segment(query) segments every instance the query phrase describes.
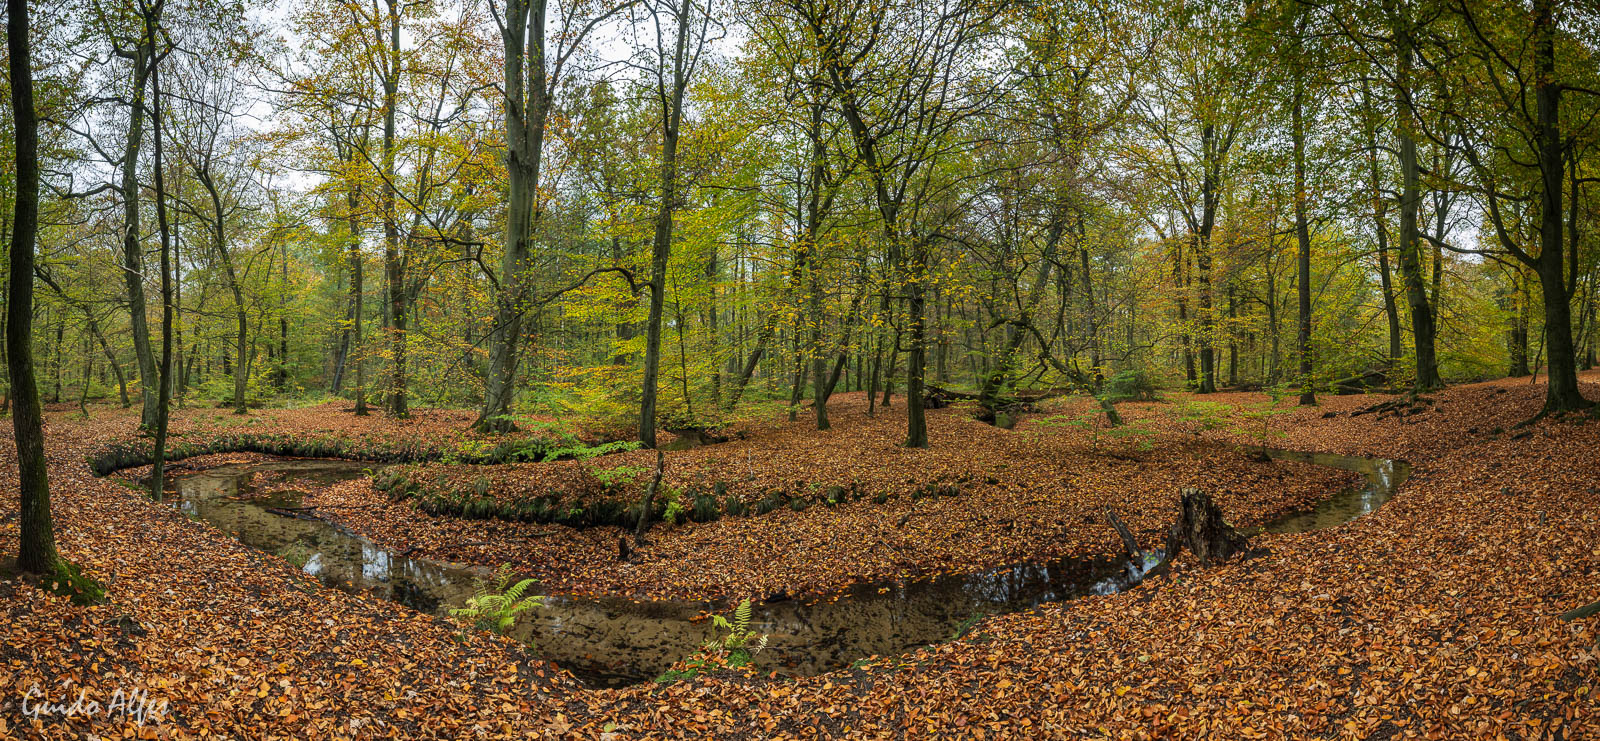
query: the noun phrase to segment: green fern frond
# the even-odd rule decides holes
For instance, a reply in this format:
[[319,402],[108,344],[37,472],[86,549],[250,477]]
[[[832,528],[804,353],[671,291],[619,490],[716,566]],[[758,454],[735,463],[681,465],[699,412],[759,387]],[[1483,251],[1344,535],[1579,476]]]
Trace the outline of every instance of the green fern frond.
[[512,585],[513,574],[508,564],[503,564],[491,577],[484,579],[474,579],[474,595],[468,598],[464,606],[449,610],[452,617],[472,622],[476,627],[505,635],[514,627],[518,616],[535,606],[542,605],[544,597],[540,595],[524,596],[536,580],[526,579]]

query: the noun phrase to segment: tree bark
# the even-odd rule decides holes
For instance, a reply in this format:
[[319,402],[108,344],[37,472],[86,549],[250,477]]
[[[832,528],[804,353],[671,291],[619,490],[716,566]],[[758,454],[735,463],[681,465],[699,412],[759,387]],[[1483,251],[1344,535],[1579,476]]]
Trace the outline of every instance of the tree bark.
[[1303,52],[1300,41],[1304,23],[1297,22],[1294,68],[1293,133],[1293,147],[1295,184],[1294,205],[1295,228],[1297,243],[1297,293],[1299,314],[1297,340],[1299,362],[1300,406],[1316,405],[1313,379],[1313,361],[1311,351],[1311,244],[1306,205],[1308,190],[1306,171],[1305,78]]
[[1163,562],[1170,562],[1185,547],[1197,557],[1203,567],[1219,564],[1248,548],[1248,539],[1226,522],[1220,509],[1207,493],[1192,488],[1181,491],[1180,517],[1170,528],[1167,541],[1167,552]]
[[[171,260],[171,237],[166,206],[166,194],[163,173],[163,116],[158,60],[153,60],[150,71],[152,107],[150,113],[153,137],[155,201],[160,239],[160,254],[162,314],[161,329],[162,337],[157,408],[157,422],[153,447],[155,454],[152,468],[151,493],[156,501],[162,501],[164,494],[164,481],[165,449],[170,419],[171,374],[173,349],[173,318]],[[151,37],[155,35],[156,21],[147,17],[146,28]]]
[[651,272],[649,287],[651,301],[647,320],[646,353],[642,385],[639,425],[639,440],[647,449],[656,447],[656,429],[657,383],[660,361],[661,329],[667,268],[670,256],[675,212],[679,204],[677,158],[685,93],[691,68],[690,53],[691,15],[696,7],[691,0],[682,0],[675,13],[676,32],[670,86],[657,89],[661,104],[662,146],[659,172],[660,200],[652,243]]
[[653,501],[658,490],[664,473],[664,454],[657,448],[655,468],[652,479],[641,502],[640,513],[633,535],[635,550],[644,544],[643,539],[644,534],[649,527]]
[[384,184],[380,201],[384,223],[385,269],[391,352],[391,374],[385,406],[389,416],[400,418],[408,417],[406,365],[408,314],[404,268],[400,253],[400,240],[396,199],[396,169],[397,141],[396,120],[400,79],[400,21],[399,0],[387,0],[389,21],[387,54],[383,82],[383,116],[382,163]]
[[364,322],[363,315],[364,292],[363,285],[364,266],[361,251],[361,238],[358,220],[359,196],[353,187],[346,195],[347,212],[346,216],[350,240],[347,250],[351,281],[349,293],[351,324],[351,346],[346,363],[352,362],[349,358],[353,356],[355,375],[355,416],[366,416],[369,412],[366,399],[365,366],[362,335]]
[[[1536,268],[1544,298],[1544,324],[1548,363],[1545,406],[1542,413],[1573,411],[1593,406],[1580,392],[1576,375],[1577,367],[1571,324],[1570,302],[1573,292],[1565,276],[1563,187],[1566,174],[1563,159],[1563,144],[1560,131],[1560,103],[1561,87],[1556,78],[1554,45],[1556,33],[1554,14],[1555,0],[1533,0],[1536,68],[1535,85],[1538,122],[1538,145],[1542,186],[1540,233],[1541,250]],[[1565,247],[1576,252],[1579,246],[1575,243]],[[1577,284],[1576,270],[1570,283]]]

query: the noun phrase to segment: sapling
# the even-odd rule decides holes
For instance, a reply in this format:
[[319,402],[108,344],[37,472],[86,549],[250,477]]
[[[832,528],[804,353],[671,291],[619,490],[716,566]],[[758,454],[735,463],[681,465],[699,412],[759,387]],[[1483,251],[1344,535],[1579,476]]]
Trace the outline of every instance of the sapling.
[[1294,412],[1293,408],[1280,408],[1279,403],[1291,391],[1277,385],[1264,390],[1270,397],[1265,401],[1242,407],[1237,414],[1246,421],[1235,426],[1231,431],[1254,439],[1260,445],[1259,460],[1269,460],[1268,443],[1271,439],[1286,437],[1286,433],[1271,428],[1271,418]]

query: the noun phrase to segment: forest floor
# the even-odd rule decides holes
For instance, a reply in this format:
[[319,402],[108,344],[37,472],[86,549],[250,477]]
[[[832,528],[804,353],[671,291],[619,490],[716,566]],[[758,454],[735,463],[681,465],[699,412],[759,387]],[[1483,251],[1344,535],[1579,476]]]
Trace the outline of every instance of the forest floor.
[[[984,620],[963,639],[815,677],[777,680],[729,674],[666,685],[589,691],[513,642],[459,632],[447,622],[380,600],[324,589],[291,566],[88,471],[85,458],[109,440],[132,433],[133,417],[122,411],[47,415],[57,535],[63,554],[109,586],[110,603],[83,609],[10,578],[0,584],[0,736],[439,737],[517,736],[720,737],[904,736],[1150,738],[1346,737],[1581,738],[1600,733],[1592,687],[1599,673],[1595,619],[1564,623],[1554,616],[1600,598],[1600,423],[1546,421],[1513,429],[1539,409],[1544,387],[1512,379],[1450,388],[1412,414],[1352,414],[1387,397],[1328,397],[1321,406],[1271,418],[1277,447],[1405,459],[1415,467],[1399,496],[1378,511],[1344,526],[1304,534],[1259,536],[1269,554],[1204,571],[1180,559],[1176,572],[1123,594],[1080,599]],[[1152,429],[1150,452],[1104,438],[1092,452],[1088,431],[1036,418],[1005,432],[943,410],[930,416],[931,451],[902,450],[900,408],[871,419],[850,396],[833,404],[834,431],[807,431],[807,420],[750,431],[749,439],[669,454],[668,475],[751,484],[853,482],[876,489],[965,480],[957,497],[873,499],[657,529],[639,564],[616,564],[614,528],[595,528],[542,537],[536,554],[515,551],[498,536],[562,527],[440,519],[385,507],[350,523],[385,540],[464,560],[511,560],[557,589],[659,596],[825,593],[858,581],[1118,549],[1099,508],[1112,505],[1144,537],[1171,518],[1178,486],[1198,485],[1216,493],[1229,518],[1245,526],[1303,506],[1345,484],[1346,476],[1304,466],[1255,463],[1238,451],[1199,440],[1250,442],[1223,429],[1196,436],[1167,403],[1121,404],[1125,416]],[[437,412],[409,422],[354,418],[325,408],[252,414],[250,425],[299,434],[363,435],[384,439],[458,436],[466,413]],[[23,715],[27,703],[112,702],[118,689],[140,689],[171,710],[141,727],[116,712]],[[16,502],[0,501],[0,552],[16,552]],[[189,435],[224,422],[207,410],[187,413],[178,428]],[[14,450],[0,445],[0,489],[15,491]],[[377,496],[365,482],[350,482],[320,496],[362,499]],[[1239,392],[1209,398],[1246,408],[1266,397]]]

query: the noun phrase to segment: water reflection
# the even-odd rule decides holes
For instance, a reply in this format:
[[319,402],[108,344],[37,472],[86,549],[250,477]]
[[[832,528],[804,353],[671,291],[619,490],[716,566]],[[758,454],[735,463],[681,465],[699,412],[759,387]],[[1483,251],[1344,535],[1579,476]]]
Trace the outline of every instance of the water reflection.
[[1321,502],[1311,510],[1283,518],[1267,525],[1266,531],[1276,533],[1297,533],[1337,526],[1373,512],[1393,497],[1398,488],[1410,474],[1411,466],[1403,461],[1295,451],[1269,450],[1268,454],[1274,459],[1328,466],[1357,472],[1362,475],[1362,481]]

